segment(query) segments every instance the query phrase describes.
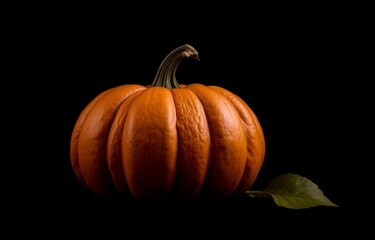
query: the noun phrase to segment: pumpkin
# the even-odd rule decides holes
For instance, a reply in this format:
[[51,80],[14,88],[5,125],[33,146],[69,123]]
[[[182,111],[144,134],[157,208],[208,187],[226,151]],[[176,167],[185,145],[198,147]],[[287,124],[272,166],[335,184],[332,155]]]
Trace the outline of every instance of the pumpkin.
[[265,153],[265,141],[262,128],[255,114],[243,100],[233,93],[219,86],[208,86],[198,83],[180,85],[176,80],[176,69],[183,58],[198,59],[198,53],[192,46],[185,44],[171,51],[163,60],[151,85],[147,86],[127,84],[111,88],[101,93],[90,102],[79,115],[71,135],[70,148],[71,165],[77,178],[82,185],[99,197],[126,196],[141,201],[163,199],[173,196],[179,196],[185,199],[195,199],[204,197],[225,198],[238,194],[243,194],[252,186],[262,166]]

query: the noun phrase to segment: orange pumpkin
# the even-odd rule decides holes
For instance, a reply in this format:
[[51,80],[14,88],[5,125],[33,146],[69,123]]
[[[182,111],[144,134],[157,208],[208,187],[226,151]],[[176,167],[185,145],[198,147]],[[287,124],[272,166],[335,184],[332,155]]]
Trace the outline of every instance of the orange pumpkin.
[[191,199],[208,196],[222,199],[237,194],[243,194],[252,186],[263,163],[265,152],[265,141],[261,126],[255,114],[243,100],[226,89],[216,86],[207,86],[200,84],[179,85],[176,80],[175,73],[179,63],[185,58],[198,59],[198,52],[188,44],[177,48],[167,55],[160,65],[153,83],[147,87],[139,85],[122,85],[105,91],[92,100],[81,113],[72,131],[70,150],[71,163],[76,176],[82,184],[98,196],[107,197],[114,193],[126,196],[131,196],[140,201],[159,199],[175,196]]

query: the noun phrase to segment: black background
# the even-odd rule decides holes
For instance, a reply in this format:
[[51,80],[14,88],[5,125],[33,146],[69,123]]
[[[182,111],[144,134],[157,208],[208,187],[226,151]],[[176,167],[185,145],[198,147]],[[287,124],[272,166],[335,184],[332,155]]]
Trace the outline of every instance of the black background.
[[[138,233],[165,233],[165,229],[172,227],[186,235],[195,229],[208,230],[220,234],[227,231],[245,236],[263,225],[271,229],[282,225],[282,232],[293,232],[293,229],[315,229],[315,233],[327,229],[333,232],[344,232],[352,219],[349,215],[355,212],[352,190],[358,186],[352,183],[361,151],[357,148],[363,143],[359,136],[360,126],[353,124],[361,110],[355,101],[364,96],[359,91],[364,88],[357,79],[363,65],[359,66],[357,54],[361,46],[362,29],[350,11],[341,11],[340,6],[318,8],[301,6],[297,10],[290,6],[267,6],[259,9],[252,6],[215,6],[206,7],[188,6],[172,8],[170,11],[153,11],[150,13],[142,10],[138,11],[129,8],[98,10],[89,7],[52,7],[47,11],[30,12],[12,29],[11,40],[18,52],[12,57],[23,64],[23,67],[14,71],[13,79],[17,79],[20,73],[26,81],[20,91],[24,92],[21,105],[28,113],[17,119],[27,132],[25,138],[13,140],[19,144],[26,144],[24,151],[15,150],[16,157],[27,152],[27,157],[20,174],[27,179],[17,178],[12,180],[12,191],[17,193],[18,207],[25,206],[20,213],[25,222],[36,222],[43,226],[46,224],[62,234],[66,229],[83,229],[90,232],[109,226],[109,230],[134,231],[137,226],[147,226]],[[298,211],[278,207],[269,199],[252,199],[247,197],[231,199],[221,203],[160,203],[144,206],[130,201],[129,203],[101,201],[82,188],[72,172],[69,158],[70,135],[81,110],[97,95],[107,89],[121,84],[151,84],[160,63],[170,51],[183,44],[191,44],[199,53],[200,61],[184,60],[176,73],[179,83],[202,83],[207,85],[220,85],[241,97],[254,110],[264,130],[267,151],[263,167],[252,190],[260,190],[274,177],[284,173],[295,173],[313,180],[330,200],[341,206],[339,208],[317,207]],[[149,12],[157,6],[149,6]]]

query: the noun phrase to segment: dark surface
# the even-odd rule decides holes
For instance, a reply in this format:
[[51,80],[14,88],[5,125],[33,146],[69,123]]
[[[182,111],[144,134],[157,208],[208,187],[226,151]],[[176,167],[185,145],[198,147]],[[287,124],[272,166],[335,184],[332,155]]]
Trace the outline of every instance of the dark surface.
[[[24,141],[29,142],[30,152],[38,157],[26,161],[23,176],[27,176],[27,181],[12,180],[15,186],[11,190],[19,194],[20,206],[26,206],[26,216],[20,219],[32,222],[35,216],[41,216],[41,225],[47,224],[61,234],[66,229],[100,229],[95,227],[103,224],[118,231],[135,231],[135,226],[146,226],[139,234],[150,233],[164,233],[164,229],[173,228],[182,234],[194,234],[196,229],[212,231],[217,235],[227,232],[251,236],[253,231],[265,226],[270,226],[264,235],[273,233],[273,227],[282,226],[281,234],[291,234],[295,228],[309,230],[316,234],[328,228],[332,233],[350,230],[352,215],[355,211],[353,199],[347,190],[355,187],[351,178],[356,170],[353,162],[359,155],[356,128],[351,127],[353,117],[358,111],[350,96],[357,91],[352,84],[358,70],[353,64],[354,49],[348,47],[352,35],[359,31],[351,26],[351,19],[333,15],[328,11],[281,12],[275,9],[269,11],[234,14],[234,18],[217,12],[217,16],[207,17],[204,12],[195,11],[184,17],[179,15],[141,21],[141,17],[128,19],[116,14],[106,17],[86,12],[52,12],[30,22],[24,21],[21,25],[20,45],[29,67],[24,70],[34,79],[24,85],[41,91],[35,92],[35,104],[24,100],[24,105],[34,113],[29,115],[27,129],[32,131]],[[252,199],[246,196],[219,203],[158,203],[144,206],[135,202],[101,201],[81,187],[72,171],[69,156],[70,135],[80,112],[100,92],[115,86],[134,83],[144,85],[151,83],[162,60],[171,50],[185,43],[192,45],[199,52],[201,61],[185,60],[180,64],[177,74],[178,82],[186,84],[197,82],[205,84],[222,86],[241,97],[255,112],[264,130],[266,142],[266,155],[263,167],[252,190],[262,190],[273,177],[290,172],[306,177],[315,182],[328,198],[341,207],[319,207],[303,210],[293,210],[276,207],[271,199]],[[30,41],[25,46],[21,37],[27,37]]]

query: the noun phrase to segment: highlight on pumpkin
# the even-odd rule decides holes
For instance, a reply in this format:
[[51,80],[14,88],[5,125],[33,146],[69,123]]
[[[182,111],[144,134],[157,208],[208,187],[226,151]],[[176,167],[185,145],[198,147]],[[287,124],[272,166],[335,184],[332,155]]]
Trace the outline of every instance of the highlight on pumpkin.
[[126,84],[106,90],[93,99],[82,111],[74,127],[71,138],[70,155],[73,170],[81,185],[101,197],[109,197],[117,195],[143,201],[163,199],[173,196],[190,199],[210,198],[221,199],[235,195],[244,194],[249,190],[255,181],[263,163],[265,152],[265,140],[261,126],[255,114],[241,98],[228,90],[218,86],[208,86],[198,83],[178,85],[175,74],[179,63],[185,58],[198,59],[198,53],[192,46],[185,44],[171,51],[162,62],[151,85],[146,87],[134,84]]

